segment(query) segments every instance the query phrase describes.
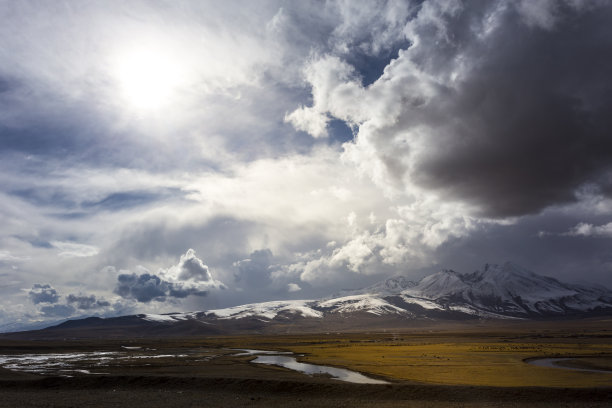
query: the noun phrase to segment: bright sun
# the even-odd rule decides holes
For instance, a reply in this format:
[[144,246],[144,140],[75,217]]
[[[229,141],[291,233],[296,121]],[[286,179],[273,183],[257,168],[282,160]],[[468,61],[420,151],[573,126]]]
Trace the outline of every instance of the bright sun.
[[169,55],[149,49],[141,49],[124,54],[115,61],[114,68],[114,75],[117,81],[121,95],[125,102],[132,107],[139,110],[154,110],[167,105],[179,89],[183,80],[183,74],[179,63]]

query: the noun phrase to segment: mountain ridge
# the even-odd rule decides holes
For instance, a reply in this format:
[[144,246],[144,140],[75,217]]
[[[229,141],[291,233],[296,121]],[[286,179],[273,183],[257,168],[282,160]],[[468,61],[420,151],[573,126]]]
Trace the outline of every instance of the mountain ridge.
[[460,273],[447,268],[414,282],[402,275],[392,277],[362,289],[341,292],[334,296],[322,299],[269,301],[195,312],[160,314],[143,314],[106,318],[70,320],[59,325],[36,331],[42,335],[64,335],[67,331],[78,337],[87,329],[96,335],[130,333],[162,336],[188,334],[227,334],[234,333],[326,330],[331,327],[336,330],[409,325],[419,321],[445,321],[475,319],[540,319],[612,315],[612,290],[596,285],[575,285],[537,274],[511,262],[500,264],[485,264],[484,268],[470,273]]

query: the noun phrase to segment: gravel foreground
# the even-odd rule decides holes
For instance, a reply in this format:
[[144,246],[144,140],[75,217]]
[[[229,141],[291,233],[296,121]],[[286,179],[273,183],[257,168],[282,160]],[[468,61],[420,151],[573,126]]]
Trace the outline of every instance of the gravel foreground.
[[79,407],[147,407],[281,407],[285,408],[300,407],[418,407],[422,408],[473,407],[612,407],[612,388],[579,389],[567,388],[529,388],[468,387],[400,384],[384,385],[366,385],[348,384],[327,380],[304,382],[277,380],[151,377],[140,376],[134,377],[79,377],[71,378],[51,377],[33,380],[0,380],[0,407]]

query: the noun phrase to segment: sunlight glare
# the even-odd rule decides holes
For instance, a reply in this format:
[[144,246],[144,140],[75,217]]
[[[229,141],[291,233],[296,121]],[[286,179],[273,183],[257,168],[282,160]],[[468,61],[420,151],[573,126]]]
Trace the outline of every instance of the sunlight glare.
[[116,61],[115,74],[122,97],[129,106],[141,110],[155,110],[169,104],[178,91],[182,83],[184,74],[178,61],[170,54],[151,49],[141,49],[125,54]]

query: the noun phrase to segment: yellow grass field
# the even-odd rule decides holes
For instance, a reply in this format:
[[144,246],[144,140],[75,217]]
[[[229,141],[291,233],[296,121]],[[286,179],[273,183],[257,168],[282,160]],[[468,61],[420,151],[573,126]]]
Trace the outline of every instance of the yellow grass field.
[[548,357],[578,358],[570,361],[570,365],[585,368],[612,369],[612,335],[606,330],[591,330],[587,333],[566,331],[550,332],[545,336],[537,335],[537,329],[527,332],[515,331],[491,333],[468,330],[437,333],[386,333],[370,334],[289,336],[261,339],[254,346],[280,350],[287,350],[303,355],[298,361],[348,368],[371,376],[380,377],[393,381],[436,384],[515,387],[523,386],[562,387],[589,387],[612,386],[612,373],[592,372],[534,366],[526,363],[526,359]]
[[612,374],[577,371],[554,368],[539,367],[525,363],[523,359],[546,356],[601,356],[603,361],[612,361],[612,346],[604,344],[580,344],[526,343],[466,342],[462,343],[444,342],[405,343],[397,341],[376,343],[322,344],[289,348],[293,351],[306,354],[302,361],[346,367],[357,371],[394,379],[428,383],[469,385],[587,387],[612,385]]

